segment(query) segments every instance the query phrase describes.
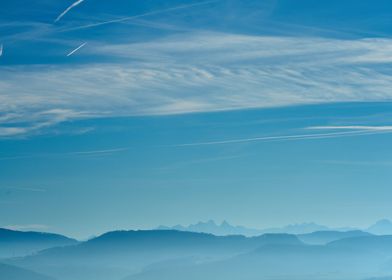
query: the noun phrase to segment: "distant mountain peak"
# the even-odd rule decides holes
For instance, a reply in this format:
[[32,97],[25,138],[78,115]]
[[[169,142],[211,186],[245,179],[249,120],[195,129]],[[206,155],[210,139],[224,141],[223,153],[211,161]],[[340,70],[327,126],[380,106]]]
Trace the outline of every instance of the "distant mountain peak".
[[392,222],[388,219],[382,219],[378,221],[374,224],[377,225],[392,225]]
[[[220,236],[231,235],[258,236],[267,233],[285,233],[298,235],[319,232],[331,231],[336,232],[353,232],[358,231],[358,228],[348,227],[335,228],[312,222],[295,223],[280,227],[261,229],[249,228],[242,226],[233,225],[225,219],[220,224],[211,219],[204,222],[202,221],[186,226],[181,225],[171,226],[160,226],[156,229],[165,230],[170,230],[187,231],[203,233],[208,233]],[[388,219],[382,219],[363,231],[378,235],[392,235],[392,221]]]
[[177,225],[172,227],[160,226],[156,229],[187,231],[203,233],[208,233],[220,236],[231,235],[235,235],[254,236],[259,235],[263,233],[261,230],[249,228],[241,226],[234,226],[230,224],[227,220],[223,220],[220,224],[211,219],[205,222],[201,221],[195,224],[191,224],[188,226]]
[[225,220],[221,223],[221,227],[230,227],[233,225],[231,225]]
[[368,232],[379,235],[391,235],[392,233],[392,222],[388,219],[382,219],[378,221],[373,225],[371,226],[367,229]]
[[209,220],[205,222],[199,222],[195,224],[191,224],[188,226],[178,225],[171,227],[161,226],[156,229],[187,231],[208,233],[216,235],[234,235],[255,236],[267,233],[279,233],[298,234],[302,234],[309,233],[317,231],[322,231],[331,230],[328,227],[311,222],[293,224],[282,227],[276,228],[270,228],[262,230],[260,229],[249,228],[241,226],[235,226],[231,224],[226,220],[223,220],[220,224],[215,222],[214,220]]

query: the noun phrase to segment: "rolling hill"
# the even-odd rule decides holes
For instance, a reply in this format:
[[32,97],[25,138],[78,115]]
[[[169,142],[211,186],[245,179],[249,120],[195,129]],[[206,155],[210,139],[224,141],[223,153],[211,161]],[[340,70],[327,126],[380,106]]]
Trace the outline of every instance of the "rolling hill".
[[18,231],[6,229],[0,229],[0,258],[8,258],[24,256],[37,252],[44,249],[61,246],[75,245],[79,242],[74,239],[69,238],[62,235],[48,233],[36,232],[30,232]]
[[174,267],[153,269],[146,270],[139,274],[128,276],[125,280],[155,280],[184,279],[193,280],[200,279],[209,280],[216,279],[235,280],[292,279],[311,280],[318,279],[339,280],[364,279],[388,275],[388,271],[383,268],[386,261],[392,257],[392,237],[376,236],[368,236],[366,237],[354,237],[336,241],[324,246],[299,244],[295,245],[285,244],[273,244],[262,246],[254,251],[223,260],[191,266]]
[[373,235],[372,234],[362,231],[357,230],[353,231],[319,231],[307,234],[296,235],[303,242],[310,245],[324,245],[333,241],[336,241],[342,239],[356,237],[369,236]]
[[260,246],[276,244],[287,245],[297,245],[302,244],[296,236],[284,234],[268,234],[257,237],[249,238],[242,236],[230,236],[220,237],[209,234],[163,230],[154,230],[150,231],[117,231],[108,233],[78,245],[44,250],[35,255],[15,260],[11,263],[16,265],[36,270],[55,277],[60,280],[93,279],[101,279],[110,280],[140,272],[147,267],[162,263],[185,263],[190,264],[205,263],[227,258],[254,250]]

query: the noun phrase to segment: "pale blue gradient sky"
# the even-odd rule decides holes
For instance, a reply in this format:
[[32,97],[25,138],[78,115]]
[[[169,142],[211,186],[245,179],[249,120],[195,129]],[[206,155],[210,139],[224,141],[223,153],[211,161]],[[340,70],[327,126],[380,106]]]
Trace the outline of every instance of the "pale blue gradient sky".
[[[0,210],[0,226],[35,227],[82,237],[114,229],[151,228],[161,224],[185,224],[211,219],[260,228],[299,222],[313,221],[333,226],[353,226],[364,227],[381,218],[392,218],[389,198],[392,194],[389,186],[392,163],[390,144],[392,136],[391,93],[392,82],[391,67],[392,47],[390,19],[392,8],[390,1],[330,1],[292,0],[244,1],[235,0],[207,1],[110,1],[86,0],[70,10],[59,21],[53,22],[74,1],[25,1],[24,5],[6,0],[0,13],[0,35],[4,50],[0,60]],[[84,47],[67,57],[69,53],[84,43]]]

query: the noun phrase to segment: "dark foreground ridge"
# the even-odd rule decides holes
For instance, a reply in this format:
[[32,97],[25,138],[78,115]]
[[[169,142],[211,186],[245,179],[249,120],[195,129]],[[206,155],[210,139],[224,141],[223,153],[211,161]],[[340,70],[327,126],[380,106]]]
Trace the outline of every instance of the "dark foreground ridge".
[[[217,236],[211,234],[169,230],[133,230],[131,231],[113,231],[83,242],[77,242],[67,238],[49,235],[52,238],[70,241],[69,245],[55,246],[19,258],[3,258],[0,275],[7,275],[7,279],[15,280],[36,279],[76,280],[149,280],[204,279],[208,280],[223,279],[227,280],[286,279],[332,279],[354,279],[361,280],[392,275],[392,236],[378,236],[362,231],[324,231],[301,235],[283,234],[265,234],[254,237],[246,237],[241,235]],[[20,233],[19,237],[24,236],[31,241],[31,233]],[[47,234],[32,234],[41,238]],[[24,244],[20,238],[20,244]],[[29,272],[32,276],[26,276]]]

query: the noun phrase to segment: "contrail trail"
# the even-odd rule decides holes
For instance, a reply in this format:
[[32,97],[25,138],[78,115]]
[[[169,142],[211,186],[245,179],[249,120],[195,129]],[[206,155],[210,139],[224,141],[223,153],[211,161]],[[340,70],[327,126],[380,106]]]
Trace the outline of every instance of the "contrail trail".
[[165,13],[172,11],[184,9],[208,4],[220,1],[221,0],[209,0],[211,1],[206,1],[192,4],[177,6],[161,10],[153,11],[142,14],[117,19],[85,25],[66,29],[62,30],[62,32],[64,32],[82,29],[90,28],[109,24],[122,22],[130,20],[144,17],[154,15]]
[[278,136],[260,137],[239,139],[219,141],[201,142],[184,144],[174,145],[171,147],[182,147],[201,146],[214,145],[231,144],[251,142],[266,141],[264,142],[275,141],[282,141],[301,140],[305,140],[334,138],[354,136],[371,135],[375,134],[388,133],[392,133],[392,131],[378,131],[360,130],[355,131],[343,132],[326,133],[312,134],[288,135]]
[[22,187],[5,187],[5,189],[9,189],[13,190],[22,191],[39,192],[46,192],[46,189],[38,188]]
[[310,127],[307,129],[320,130],[358,130],[377,131],[392,131],[392,126],[367,126],[357,125],[353,125],[351,126],[318,126]]
[[14,156],[4,157],[0,157],[0,161],[9,160],[31,159],[32,158],[45,158],[58,157],[79,156],[89,156],[96,155],[109,156],[114,154],[117,153],[128,151],[131,147],[122,147],[120,148],[105,149],[99,150],[77,151],[72,152],[45,154],[36,154],[24,155]]
[[0,57],[3,56],[3,44],[0,44]]
[[56,23],[57,22],[64,16],[72,9],[77,6],[83,2],[85,1],[83,0],[78,0],[72,4],[57,17],[54,22]]
[[100,150],[89,151],[71,152],[67,154],[69,155],[94,155],[115,153],[129,150],[129,148],[125,148],[127,147],[123,148],[110,149]]
[[83,47],[88,43],[85,42],[73,50],[69,53],[68,52],[67,57],[71,56],[72,55]]

